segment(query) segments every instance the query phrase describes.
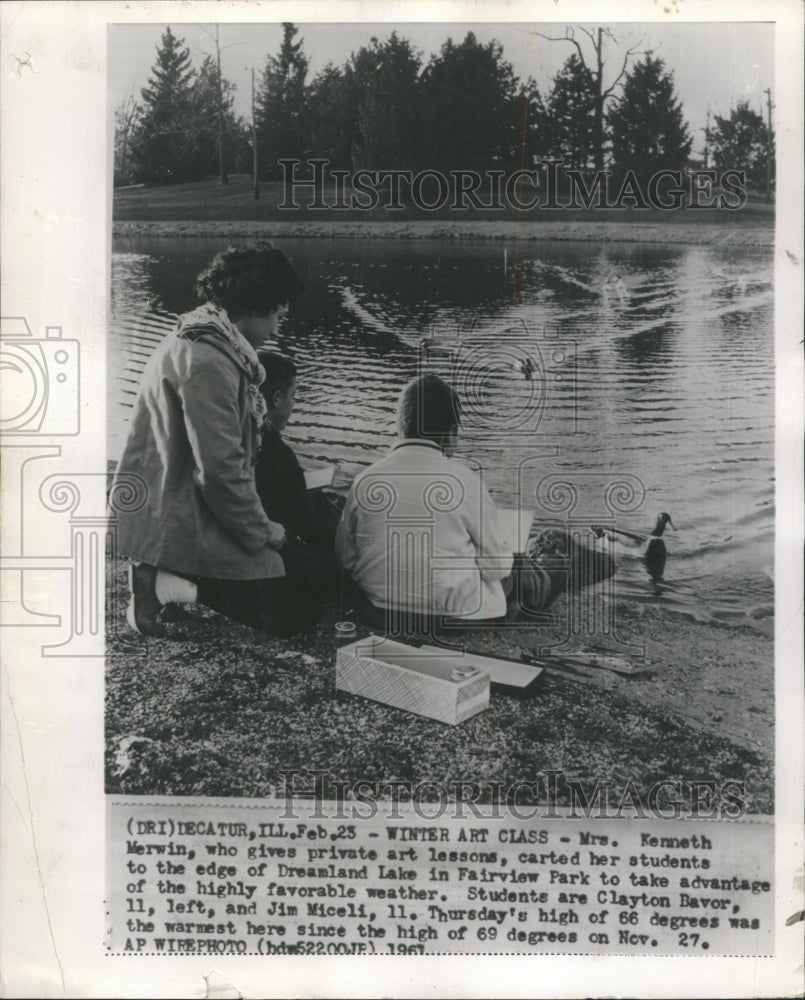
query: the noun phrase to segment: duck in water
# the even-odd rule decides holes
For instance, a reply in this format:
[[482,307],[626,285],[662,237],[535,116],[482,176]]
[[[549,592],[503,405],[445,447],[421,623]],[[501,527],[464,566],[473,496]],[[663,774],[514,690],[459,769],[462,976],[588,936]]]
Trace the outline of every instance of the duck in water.
[[654,529],[649,536],[639,534],[616,528],[605,528],[599,525],[591,525],[591,530],[599,539],[606,537],[612,541],[633,549],[645,546],[641,557],[651,579],[655,584],[663,581],[664,570],[667,558],[667,550],[662,536],[667,524],[676,531],[669,513],[663,512],[658,515]]
[[676,532],[669,513],[661,512],[658,517],[655,527],[650,537],[643,556],[643,560],[650,577],[654,583],[662,581],[667,555],[665,543],[662,538],[667,523]]

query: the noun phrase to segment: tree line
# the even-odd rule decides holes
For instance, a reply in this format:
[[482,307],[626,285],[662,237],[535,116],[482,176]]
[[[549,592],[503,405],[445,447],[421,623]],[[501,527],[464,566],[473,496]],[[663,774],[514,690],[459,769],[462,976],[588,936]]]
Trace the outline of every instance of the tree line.
[[[195,69],[187,46],[166,27],[146,87],[118,107],[115,116],[115,183],[156,185],[196,180],[217,173],[224,184],[230,172],[252,172],[254,125],[260,179],[279,179],[281,159],[327,158],[331,170],[387,169],[486,170],[531,168],[537,158],[559,159],[567,167],[588,172],[608,168],[617,176],[631,170],[642,180],[661,170],[679,170],[691,165],[692,138],[671,72],[651,50],[628,49],[609,73],[610,53],[617,41],[608,29],[567,29],[561,37],[541,36],[551,43],[569,44],[569,54],[544,96],[532,78],[519,80],[497,40],[481,43],[471,31],[458,43],[449,38],[429,60],[395,32],[355,51],[342,67],[330,63],[309,80],[309,63],[297,26],[285,22],[279,52],[268,56],[256,87],[253,124],[234,113],[234,85],[221,76],[219,47]],[[724,118],[715,115],[705,134],[705,164],[718,170],[745,169],[748,187],[762,190],[773,170],[773,137],[764,119],[743,100]]]

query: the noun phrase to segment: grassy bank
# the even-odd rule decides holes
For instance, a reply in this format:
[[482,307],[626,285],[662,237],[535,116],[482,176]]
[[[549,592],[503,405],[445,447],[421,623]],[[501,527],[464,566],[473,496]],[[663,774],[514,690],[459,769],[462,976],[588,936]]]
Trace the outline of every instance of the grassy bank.
[[[489,709],[455,728],[335,690],[334,620],[345,611],[332,606],[318,628],[301,637],[261,640],[250,630],[209,612],[194,611],[190,621],[169,625],[171,639],[147,640],[129,630],[122,619],[126,592],[123,564],[109,563],[110,631],[107,642],[107,790],[114,793],[222,796],[265,796],[273,793],[279,768],[323,770],[342,781],[480,782],[536,781],[550,769],[591,791],[598,780],[611,781],[616,803],[629,783],[643,796],[659,781],[743,782],[748,812],[773,812],[773,709],[771,696],[772,644],[767,636],[747,630],[686,621],[659,608],[618,608],[619,630],[626,641],[646,643],[646,661],[655,671],[647,676],[623,678],[601,670],[588,685],[546,673],[536,693],[525,701],[492,692]],[[504,655],[559,640],[559,631],[533,628],[465,633],[468,648]],[[561,784],[560,801],[568,802],[567,785]],[[561,622],[564,605],[562,598],[556,609]]]
[[752,200],[740,211],[710,209],[667,211],[656,209],[540,209],[519,213],[510,207],[498,211],[444,210],[426,213],[409,207],[398,211],[377,209],[373,211],[321,209],[311,209],[304,193],[298,195],[299,209],[281,209],[284,193],[280,182],[261,183],[259,200],[253,198],[253,184],[247,176],[233,176],[227,186],[213,180],[155,188],[126,188],[115,191],[113,213],[115,235],[141,235],[302,236],[374,236],[450,238],[484,237],[522,239],[586,239],[697,243],[726,242],[742,245],[773,245],[774,215],[772,207]]

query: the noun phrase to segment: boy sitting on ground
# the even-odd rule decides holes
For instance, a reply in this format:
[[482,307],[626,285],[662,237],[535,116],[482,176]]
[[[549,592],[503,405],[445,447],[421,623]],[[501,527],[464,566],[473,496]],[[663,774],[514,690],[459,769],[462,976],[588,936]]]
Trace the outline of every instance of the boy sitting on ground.
[[268,517],[284,526],[289,540],[309,558],[314,559],[320,572],[328,572],[334,565],[333,548],[340,511],[321,491],[308,491],[303,471],[293,450],[282,438],[281,433],[286,426],[293,410],[297,385],[296,368],[292,360],[276,352],[260,351],[257,355],[267,374],[260,388],[267,406],[259,457],[255,469],[255,482],[258,494]]
[[446,616],[473,621],[513,618],[521,611],[540,612],[566,587],[567,571],[563,568],[543,568],[505,548],[495,506],[477,473],[452,457],[456,451],[461,412],[457,391],[430,373],[412,380],[402,391],[398,412],[398,441],[387,455],[358,476],[351,487],[337,535],[336,550],[339,561],[375,609],[398,612],[413,618]]

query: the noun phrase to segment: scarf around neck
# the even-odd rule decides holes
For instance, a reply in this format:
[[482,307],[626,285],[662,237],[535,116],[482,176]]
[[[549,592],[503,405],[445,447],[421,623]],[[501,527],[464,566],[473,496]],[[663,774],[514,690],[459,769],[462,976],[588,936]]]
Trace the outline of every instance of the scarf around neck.
[[234,352],[247,378],[247,388],[251,413],[257,425],[258,435],[261,434],[267,410],[267,406],[260,387],[266,376],[264,367],[260,364],[256,351],[230,320],[225,311],[211,303],[206,303],[180,317],[177,335],[186,338],[203,336],[224,341]]

